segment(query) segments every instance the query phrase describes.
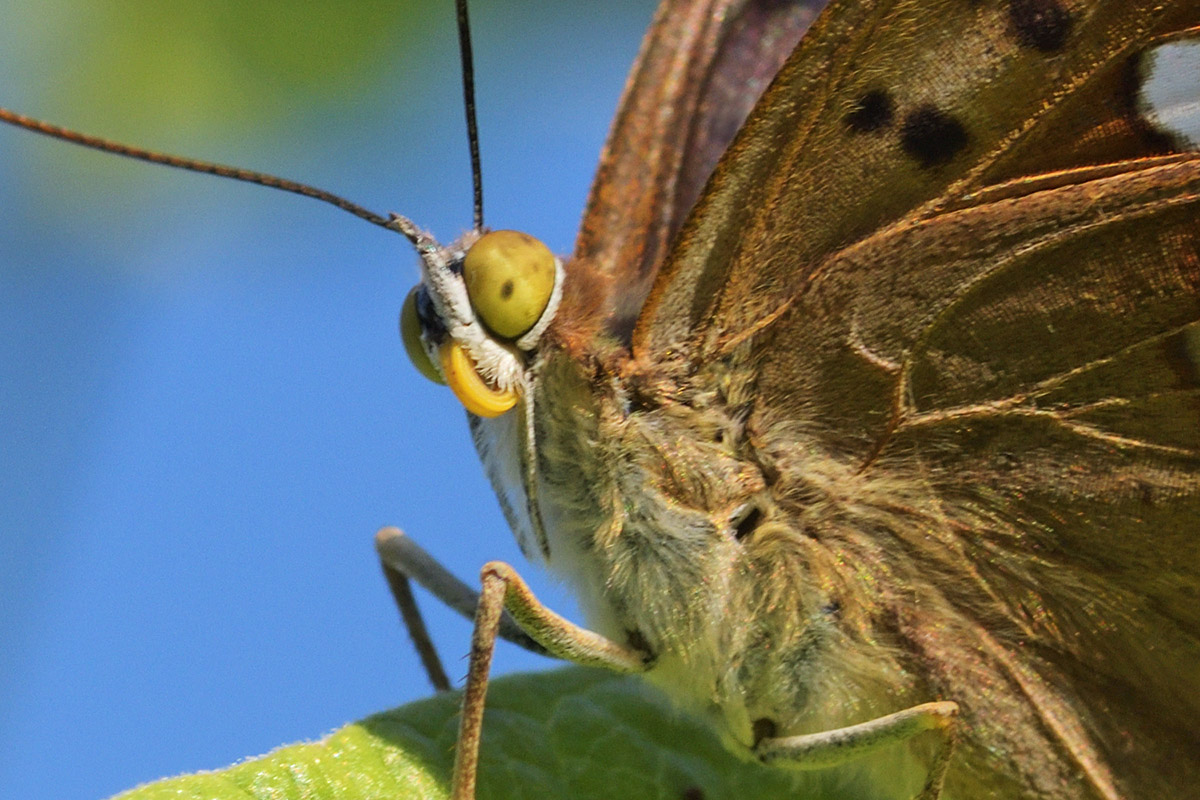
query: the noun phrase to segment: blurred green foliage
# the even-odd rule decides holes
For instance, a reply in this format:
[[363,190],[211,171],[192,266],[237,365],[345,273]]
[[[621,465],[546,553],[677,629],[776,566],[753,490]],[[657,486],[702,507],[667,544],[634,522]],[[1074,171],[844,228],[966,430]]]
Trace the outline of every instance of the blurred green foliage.
[[247,129],[273,124],[296,107],[349,99],[369,87],[373,76],[383,74],[411,38],[427,34],[433,13],[452,20],[452,3],[411,0],[191,0],[78,0],[56,8],[41,24],[41,34],[54,58],[46,59],[52,108],[89,108],[90,124],[151,135],[160,130],[199,129],[214,133],[224,126]]

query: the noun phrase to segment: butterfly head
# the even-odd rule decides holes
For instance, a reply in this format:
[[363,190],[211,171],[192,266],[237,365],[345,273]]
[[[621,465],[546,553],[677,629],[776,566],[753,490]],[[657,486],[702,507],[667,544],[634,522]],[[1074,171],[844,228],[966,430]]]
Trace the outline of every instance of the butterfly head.
[[416,245],[421,259],[422,280],[405,298],[399,327],[407,353],[419,371],[433,381],[449,385],[468,411],[482,417],[497,417],[513,407],[525,389],[528,359],[555,316],[561,297],[563,265],[540,240],[511,229],[472,233],[444,248],[425,235]]

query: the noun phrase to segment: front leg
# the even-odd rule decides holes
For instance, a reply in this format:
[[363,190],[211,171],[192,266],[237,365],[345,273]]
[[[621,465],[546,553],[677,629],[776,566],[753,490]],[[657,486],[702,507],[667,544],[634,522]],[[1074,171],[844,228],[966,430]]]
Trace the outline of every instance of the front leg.
[[755,744],[753,752],[764,764],[783,763],[802,769],[819,769],[838,765],[867,755],[879,749],[901,743],[923,732],[932,731],[939,736],[939,745],[919,800],[935,800],[939,797],[955,739],[955,722],[959,709],[958,704],[950,700],[922,704],[855,725],[811,734],[779,738],[765,737]]
[[[409,579],[414,580],[444,604],[469,619],[473,619],[478,602],[478,593],[453,575],[413,540],[396,527],[384,527],[376,533],[375,544],[380,563],[397,608],[431,682],[437,691],[448,691],[451,687],[429,635],[409,584]],[[549,655],[505,613],[500,622],[499,637],[540,655]]]
[[482,586],[474,619],[469,668],[458,735],[452,783],[452,800],[474,800],[479,745],[490,666],[502,614],[507,609],[519,626],[552,655],[583,666],[600,667],[623,673],[643,672],[652,664],[651,655],[611,640],[574,624],[543,606],[512,567],[501,562],[490,562],[483,567],[481,574]]

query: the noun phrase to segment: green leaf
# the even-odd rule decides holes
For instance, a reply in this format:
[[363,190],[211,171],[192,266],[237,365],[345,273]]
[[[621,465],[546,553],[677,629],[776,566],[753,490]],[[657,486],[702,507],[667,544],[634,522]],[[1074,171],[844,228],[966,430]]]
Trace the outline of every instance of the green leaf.
[[[704,724],[678,711],[639,679],[574,667],[546,673],[517,675],[495,680],[490,687],[481,755],[478,800],[641,798],[733,800],[750,797],[831,798],[834,774],[771,769],[735,759]],[[276,800],[436,800],[447,797],[460,695],[454,691],[354,722],[315,742],[282,747],[269,755],[218,771],[176,777],[141,786],[119,796],[119,800],[245,800],[257,798]],[[843,781],[840,795],[861,798]]]

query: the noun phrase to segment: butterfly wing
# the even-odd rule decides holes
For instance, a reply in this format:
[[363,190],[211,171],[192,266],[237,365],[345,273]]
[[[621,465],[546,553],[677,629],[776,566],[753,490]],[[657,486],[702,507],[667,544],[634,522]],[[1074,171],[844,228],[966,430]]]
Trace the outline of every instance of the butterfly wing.
[[[779,311],[795,291],[796,279],[831,253],[924,206],[926,214],[990,183],[1068,167],[1167,152],[1172,146],[1147,128],[1135,113],[1138,57],[1156,37],[1200,24],[1200,5],[1187,1],[1014,0],[992,3],[849,0],[832,4],[788,62],[732,148],[686,224],[638,320],[634,344],[639,353],[654,360],[687,344],[694,359],[721,350],[723,334],[733,335]],[[701,335],[710,341],[701,347],[687,343]]]
[[[834,2],[788,62],[715,172],[651,292],[632,338],[638,358],[687,376],[698,365],[750,350],[757,365],[756,398],[746,429],[762,450],[787,454],[802,445],[853,469],[847,504],[866,483],[895,489],[891,508],[877,509],[860,542],[842,541],[849,583],[869,584],[873,633],[904,648],[931,691],[963,702],[969,739],[949,785],[972,797],[994,792],[1056,797],[1190,797],[1200,777],[1200,535],[1200,158],[1152,128],[1137,109],[1138,63],[1152,45],[1200,23],[1200,6],[1192,2],[1012,2]],[[799,519],[812,499],[783,462],[774,491]],[[879,557],[864,569],[863,552]]]
[[580,303],[605,311],[608,328],[626,340],[669,244],[717,162],[756,101],[827,0],[668,0],[659,8],[628,81],[594,181],[574,256],[574,274],[589,277],[603,297],[588,296]]
[[860,474],[903,486],[896,503],[919,507],[919,523],[893,526],[881,572],[907,585],[906,600],[874,612],[891,620],[935,687],[969,708],[971,734],[990,755],[1014,759],[1026,782],[1053,796],[1077,796],[1066,789],[1084,773],[1103,796],[1188,798],[1200,779],[1200,735],[1193,723],[1200,706],[1200,410],[1200,160],[1131,168],[1116,176],[1005,199],[891,227],[844,251],[817,276],[794,312],[779,322],[774,341],[805,343],[762,366],[763,406],[754,424],[767,428],[778,413],[817,420],[822,446],[857,453],[858,436],[880,418],[886,431],[860,466]]

